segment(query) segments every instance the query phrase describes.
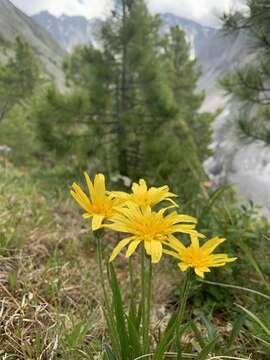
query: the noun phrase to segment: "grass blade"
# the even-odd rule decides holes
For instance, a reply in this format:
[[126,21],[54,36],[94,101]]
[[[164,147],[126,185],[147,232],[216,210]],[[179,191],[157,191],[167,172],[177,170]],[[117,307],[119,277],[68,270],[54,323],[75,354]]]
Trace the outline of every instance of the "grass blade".
[[115,314],[116,324],[119,339],[121,347],[121,351],[122,359],[125,360],[130,358],[129,356],[129,352],[128,333],[126,329],[125,313],[124,312],[122,300],[119,286],[117,278],[112,264],[110,264],[110,283],[113,295],[113,306]]
[[195,322],[195,321],[192,320],[190,323],[191,328],[194,333],[195,337],[199,344],[201,348],[204,348],[205,346],[205,342],[203,338],[200,333],[200,331],[197,326]]
[[239,246],[244,253],[247,260],[251,266],[252,266],[259,276],[264,283],[267,289],[270,290],[270,288],[257,262],[253,256],[249,248],[246,244],[243,243],[243,241],[239,240],[238,243]]
[[266,327],[266,325],[253,313],[247,309],[242,306],[238,304],[235,305],[237,306],[241,309],[250,317],[256,322],[269,337],[270,339],[270,329]]
[[200,213],[199,219],[203,219],[208,215],[212,208],[222,195],[227,191],[232,190],[232,187],[230,186],[224,186],[217,189],[217,190],[213,192],[206,205],[202,210],[201,215]]
[[208,356],[213,350],[215,347],[217,341],[219,337],[220,336],[216,336],[213,340],[206,345],[198,355],[196,359],[199,360],[207,360]]
[[153,360],[158,360],[162,359],[163,354],[167,351],[170,345],[174,338],[174,335],[173,337],[177,324],[177,316],[175,313],[170,319],[170,320],[164,333],[157,346],[155,353],[154,352]]
[[112,351],[112,350],[109,346],[105,344],[105,350],[107,357],[107,359],[105,360],[117,360],[117,359],[113,352]]
[[129,334],[130,344],[132,348],[131,353],[132,351],[132,358],[138,357],[138,356],[142,355],[142,350],[141,346],[139,333],[135,325],[135,324],[130,317],[127,317],[128,328]]
[[227,341],[226,347],[229,349],[233,344],[234,341],[238,335],[245,321],[246,317],[246,315],[245,314],[241,314],[235,321],[232,328],[231,333]]

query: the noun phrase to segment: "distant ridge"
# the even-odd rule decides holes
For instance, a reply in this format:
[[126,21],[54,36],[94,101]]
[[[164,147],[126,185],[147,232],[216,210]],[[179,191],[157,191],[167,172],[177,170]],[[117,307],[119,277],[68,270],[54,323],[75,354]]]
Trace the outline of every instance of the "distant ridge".
[[32,47],[34,52],[38,58],[40,63],[47,74],[51,76],[59,82],[61,82],[63,77],[61,67],[62,60],[65,55],[65,51],[51,36],[46,30],[38,24],[30,17],[25,14],[20,10],[9,0],[0,0],[0,41],[2,45],[8,47],[8,44],[13,44],[17,35],[20,34]]
[[[241,35],[235,39],[225,38],[220,30],[208,26],[204,26],[192,20],[169,13],[160,14],[162,20],[161,33],[165,33],[169,31],[170,27],[178,25],[185,31],[188,42],[189,41],[191,49],[191,57],[196,58],[202,67],[203,75],[199,82],[199,88],[206,90],[208,96],[205,104],[206,110],[216,109],[220,105],[221,99],[220,92],[216,87],[216,79],[237,65],[247,53],[247,48],[244,36]],[[47,10],[33,15],[33,19],[48,31],[55,40],[64,48],[70,52],[75,45],[91,43],[97,46],[100,42],[99,34],[102,23],[102,19],[88,19],[82,16],[74,16],[62,15],[58,17],[51,14]]]
[[51,14],[47,11],[42,11],[32,16],[33,19],[50,33],[51,35],[62,47],[68,51],[71,51],[76,45],[81,44],[94,43],[98,42],[98,36],[102,22],[102,20],[96,18],[92,19],[88,19],[82,16],[74,16],[62,15],[58,17]]

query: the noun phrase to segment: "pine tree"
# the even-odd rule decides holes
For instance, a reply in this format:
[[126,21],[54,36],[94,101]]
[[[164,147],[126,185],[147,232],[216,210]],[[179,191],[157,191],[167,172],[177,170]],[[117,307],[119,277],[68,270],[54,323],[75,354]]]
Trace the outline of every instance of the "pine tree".
[[270,144],[270,62],[270,6],[268,0],[252,0],[247,2],[248,11],[242,12],[238,11],[223,15],[223,22],[225,34],[233,36],[243,33],[248,38],[250,47],[253,54],[249,57],[249,61],[232,72],[219,81],[223,87],[232,98],[241,105],[241,115],[236,119],[242,134],[251,139],[258,139]]
[[[143,174],[143,144],[146,140],[159,125],[171,119],[177,112],[172,91],[167,80],[164,66],[161,57],[158,52],[157,44],[159,40],[159,19],[150,15],[144,2],[140,0],[117,1],[112,17],[104,25],[102,31],[102,50],[95,49],[90,46],[77,49],[64,66],[68,82],[75,86],[77,91],[83,93],[90,103],[84,117],[84,122],[88,122],[90,128],[94,129],[94,137],[98,140],[102,139],[99,145],[95,143],[95,147],[100,157],[106,157],[111,172],[115,172],[135,178]],[[87,144],[94,146],[92,142]]]
[[[159,157],[152,161],[153,172],[162,180],[172,184],[181,194],[185,201],[190,200],[196,195],[200,187],[200,182],[205,176],[202,163],[210,154],[208,147],[211,139],[211,123],[217,114],[204,113],[198,112],[204,99],[204,93],[197,93],[197,82],[201,74],[200,68],[196,60],[190,59],[190,47],[185,38],[185,34],[178,26],[171,28],[169,33],[165,36],[160,45],[166,66],[166,74],[173,92],[174,100],[178,110],[177,115],[168,123],[164,123],[160,128],[156,138],[148,142],[148,148],[154,147]],[[151,164],[148,164],[147,168],[151,168]]]
[[[189,58],[189,49],[183,32],[178,28],[173,29],[169,35],[164,37],[160,35],[160,16],[151,16],[143,0],[118,0],[111,18],[106,21],[102,29],[101,38],[101,45],[99,49],[90,46],[78,47],[65,62],[64,67],[67,83],[72,90],[69,94],[61,94],[54,88],[49,89],[45,97],[36,104],[35,115],[38,121],[41,136],[48,149],[54,150],[61,156],[74,154],[81,163],[94,158],[96,167],[111,174],[121,174],[136,180],[141,177],[147,177],[149,181],[162,184],[166,182],[180,191],[186,191],[186,197],[196,195],[203,176],[202,162],[209,153],[208,146],[210,139],[210,122],[214,117],[198,111],[204,98],[203,94],[196,94],[196,84],[200,74],[197,63]],[[94,167],[92,159],[90,167]]]
[[31,48],[29,44],[19,37],[17,37],[14,48],[14,55],[9,57],[6,63],[0,65],[0,121],[2,121],[15,104],[25,105],[25,103],[33,94],[39,79],[39,68]]

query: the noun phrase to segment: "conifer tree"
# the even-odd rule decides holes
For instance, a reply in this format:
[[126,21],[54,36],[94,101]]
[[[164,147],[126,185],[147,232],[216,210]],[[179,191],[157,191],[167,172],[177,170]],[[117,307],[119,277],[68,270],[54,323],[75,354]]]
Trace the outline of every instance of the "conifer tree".
[[25,102],[32,96],[39,79],[39,68],[38,66],[32,50],[29,44],[19,37],[17,37],[14,48],[14,55],[10,56],[6,63],[0,64],[0,121],[4,119],[5,117],[15,104],[25,105]]
[[199,114],[199,109],[203,100],[203,94],[196,94],[196,84],[200,74],[197,63],[189,58],[189,48],[183,32],[178,28],[173,29],[169,35],[164,37],[160,36],[160,18],[149,14],[146,4],[143,0],[117,0],[112,15],[102,26],[100,49],[90,46],[78,47],[64,64],[67,82],[72,90],[68,95],[59,93],[55,88],[50,88],[45,96],[36,104],[35,113],[39,125],[40,135],[48,149],[56,151],[59,155],[72,154],[85,159],[94,159],[98,168],[108,172],[127,176],[135,180],[143,176],[156,183],[168,182],[180,191],[186,191],[186,197],[196,195],[203,175],[202,162],[209,152],[207,147],[210,139],[210,123],[213,118],[210,114]]
[[[173,93],[175,103],[178,109],[177,114],[169,123],[165,123],[160,127],[158,136],[148,143],[148,147],[154,147],[162,160],[157,159],[152,162],[152,166],[159,178],[177,187],[184,200],[192,199],[194,195],[199,191],[200,186],[200,182],[205,176],[202,163],[210,154],[208,147],[211,139],[211,123],[217,114],[204,113],[199,111],[205,94],[197,92],[197,82],[201,74],[200,68],[196,60],[190,58],[190,45],[186,42],[185,33],[177,26],[172,28],[168,34],[163,38],[160,44],[162,51],[164,63],[166,64],[166,75]],[[180,174],[181,180],[178,179]],[[147,167],[151,166],[149,163]]]
[[243,33],[247,38],[249,42],[249,46],[252,51],[252,56],[250,55],[244,65],[239,67],[234,71],[225,76],[220,82],[229,95],[240,104],[241,112],[236,120],[239,127],[243,134],[252,139],[258,139],[270,144],[270,141],[270,64],[270,8],[268,0],[252,0],[247,2],[247,10],[232,12],[223,16],[223,26],[226,35],[234,36]]
[[[102,49],[98,50],[90,46],[77,49],[66,63],[64,67],[67,75],[67,79],[88,101],[88,108],[82,118],[84,123],[89,122],[89,140],[91,136],[100,141],[100,147],[95,142],[95,146],[100,158],[107,158],[111,172],[115,172],[132,177],[137,177],[142,174],[143,144],[155,128],[174,117],[177,111],[174,100],[172,91],[167,80],[162,60],[158,52],[159,30],[160,20],[150,15],[143,0],[122,0],[116,2],[115,10],[112,17],[104,24],[101,35]],[[92,141],[88,142],[89,146],[93,145]],[[72,129],[72,119],[69,125]]]

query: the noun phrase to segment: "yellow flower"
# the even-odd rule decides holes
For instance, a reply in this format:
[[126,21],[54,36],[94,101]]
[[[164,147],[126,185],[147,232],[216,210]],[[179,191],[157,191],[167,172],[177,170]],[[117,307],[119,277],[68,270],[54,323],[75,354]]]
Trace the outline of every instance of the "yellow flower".
[[169,187],[165,185],[161,187],[155,188],[157,187],[152,187],[148,189],[145,180],[140,179],[138,184],[133,182],[132,189],[132,194],[128,194],[124,192],[114,192],[113,194],[118,198],[127,201],[132,201],[141,206],[150,206],[152,207],[162,201],[168,201],[172,203],[175,207],[179,206],[170,198],[178,196],[169,191]]
[[225,239],[216,237],[211,239],[207,241],[200,247],[198,236],[195,234],[191,234],[191,244],[189,247],[185,247],[180,241],[174,241],[170,240],[169,246],[174,249],[174,251],[168,250],[164,250],[164,253],[171,255],[175,257],[180,260],[179,267],[182,271],[186,271],[189,268],[194,268],[196,274],[203,278],[205,272],[210,272],[209,267],[218,267],[223,266],[227,263],[234,262],[237,258],[229,258],[227,254],[212,254],[217,246],[225,241]]
[[128,249],[126,253],[126,257],[131,256],[141,242],[143,242],[147,254],[151,256],[153,263],[158,263],[161,257],[163,248],[162,244],[169,240],[170,238],[175,239],[172,234],[175,233],[181,233],[196,234],[195,225],[197,221],[193,217],[186,215],[180,215],[175,212],[173,212],[165,216],[163,215],[167,208],[163,209],[158,212],[155,212],[151,210],[150,206],[140,207],[137,203],[127,202],[125,207],[121,208],[117,214],[111,219],[112,223],[104,225],[106,227],[121,232],[128,233],[132,235],[120,241],[114,249],[110,258],[110,261],[114,260],[115,258],[125,246],[129,244]]
[[114,215],[117,210],[117,205],[119,205],[119,200],[113,198],[112,193],[106,192],[105,185],[105,178],[103,174],[96,174],[94,181],[94,185],[91,181],[86,171],[84,174],[88,188],[90,197],[89,198],[75,182],[72,185],[71,195],[86,212],[82,215],[85,219],[92,218],[92,230],[94,231],[101,228],[103,220],[110,219]]

